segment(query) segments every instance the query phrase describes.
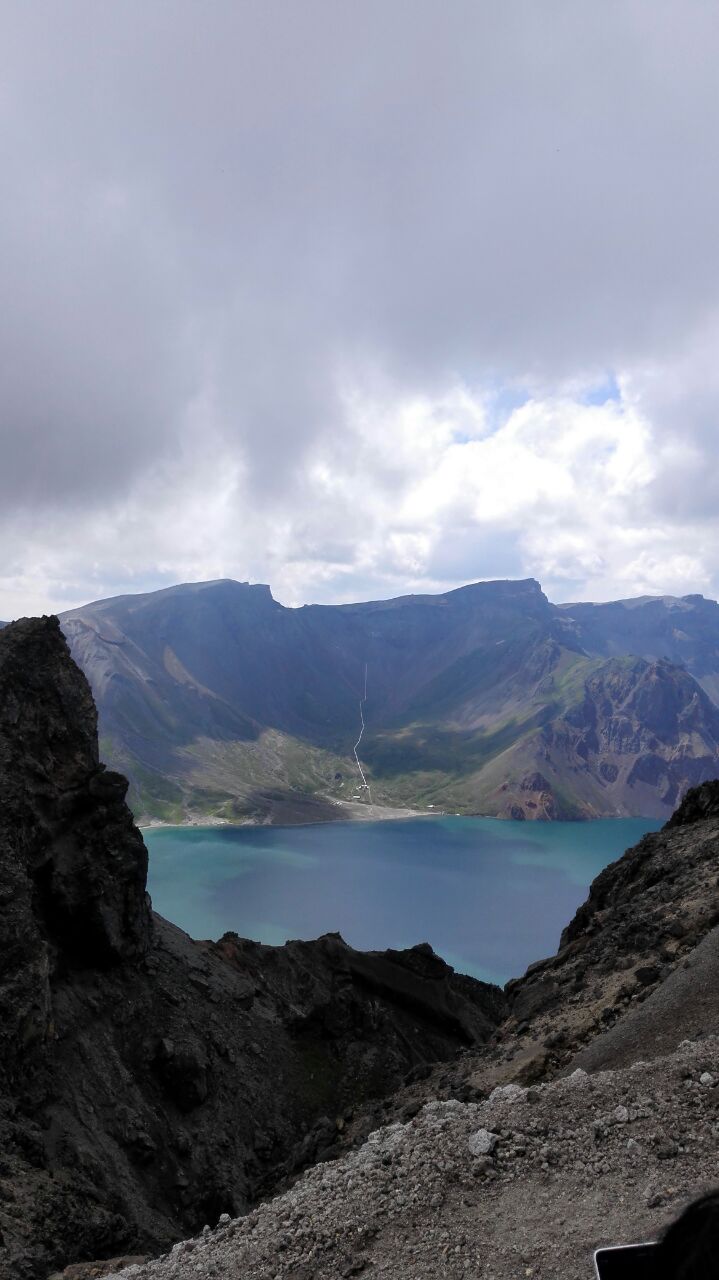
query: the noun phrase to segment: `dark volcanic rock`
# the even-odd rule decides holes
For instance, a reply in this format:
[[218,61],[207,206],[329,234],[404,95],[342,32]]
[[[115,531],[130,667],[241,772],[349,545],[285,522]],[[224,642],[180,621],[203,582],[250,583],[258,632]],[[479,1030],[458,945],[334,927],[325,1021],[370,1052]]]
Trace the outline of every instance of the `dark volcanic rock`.
[[411,1074],[392,1101],[388,1118],[404,1119],[405,1112],[435,1098],[484,1097],[497,1086],[517,1081],[528,1086],[580,1068],[590,1072],[623,1067],[673,1053],[683,1040],[700,1040],[719,1033],[719,780],[691,790],[664,829],[649,835],[602,871],[591,885],[589,895],[562,934],[558,953],[531,965],[523,977],[509,982],[504,990],[511,1013],[488,1045],[463,1052],[452,1068],[435,1066],[427,1075]]
[[0,929],[0,1073],[12,1077],[18,1065],[23,1073],[47,1040],[51,1018],[50,979],[59,966],[88,965],[103,967],[144,955],[150,936],[150,915],[145,893],[147,854],[124,801],[126,782],[117,775],[105,772],[98,760],[95,710],[87,682],[66,656],[58,620],[22,621],[4,630],[0,650],[0,853],[3,865]]
[[98,762],[95,712],[87,681],[71,660],[56,619],[13,623],[0,634],[0,1277],[40,1277],[72,1261],[155,1251],[225,1212],[237,1212],[317,1154],[331,1150],[346,1111],[392,1091],[411,1070],[488,1039],[507,1011],[501,991],[456,974],[427,948],[362,956],[336,936],[272,949],[228,935],[217,943],[197,943],[153,913],[145,891],[147,852],[124,801],[126,782]]
[[[531,1032],[538,1047],[551,1040],[554,1053],[541,1064],[543,1076],[570,1060],[577,1048],[592,1041],[603,1029],[646,1000],[686,959],[719,922],[719,782],[710,782],[690,791],[672,819],[658,832],[647,836],[594,879],[588,896],[562,934],[558,954],[532,965],[523,977],[506,985],[513,1016],[503,1036],[505,1045],[512,1041],[514,1024],[532,1018]],[[683,995],[684,1008],[674,1012],[677,1041],[694,1028],[690,1004]],[[553,1035],[561,1025],[563,1036],[560,1053]],[[650,1041],[642,1047],[642,1056],[651,1052]],[[719,1030],[719,998],[714,1013]]]
[[719,818],[719,780],[710,780],[688,791],[682,802],[666,824],[667,828],[677,827],[712,818]]

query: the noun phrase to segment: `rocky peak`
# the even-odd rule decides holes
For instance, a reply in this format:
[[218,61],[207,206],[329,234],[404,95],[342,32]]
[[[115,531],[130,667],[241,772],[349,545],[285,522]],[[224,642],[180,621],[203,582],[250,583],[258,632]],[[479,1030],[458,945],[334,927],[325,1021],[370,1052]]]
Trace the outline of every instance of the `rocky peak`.
[[[37,620],[22,620],[4,628],[0,637],[0,840],[4,862],[13,864],[17,884],[10,912],[20,933],[39,930],[49,948],[52,964],[109,965],[141,955],[146,949],[150,927],[150,911],[145,892],[147,853],[125,802],[126,780],[99,764],[95,707],[86,678],[71,660],[57,618],[48,617]],[[6,913],[3,928],[11,927]]]
[[719,818],[719,780],[708,780],[698,786],[692,788],[687,792],[679,806],[666,824],[667,828],[685,826],[711,818]]

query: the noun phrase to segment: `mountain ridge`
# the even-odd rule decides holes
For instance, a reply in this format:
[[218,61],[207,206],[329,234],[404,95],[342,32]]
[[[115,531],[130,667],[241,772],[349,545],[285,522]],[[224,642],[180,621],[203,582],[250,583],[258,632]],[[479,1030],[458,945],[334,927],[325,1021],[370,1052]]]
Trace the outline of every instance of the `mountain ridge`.
[[[382,815],[384,807],[544,820],[601,816],[667,817],[685,790],[711,776],[719,765],[719,605],[700,596],[639,598],[628,602],[552,605],[535,578],[474,583],[438,595],[418,594],[354,604],[287,607],[274,600],[269,586],[220,579],[98,601],[61,615],[73,655],[88,675],[98,707],[104,756],[130,778],[130,802],[139,820],[313,821]],[[363,718],[362,762],[371,790],[363,791],[353,752]]]

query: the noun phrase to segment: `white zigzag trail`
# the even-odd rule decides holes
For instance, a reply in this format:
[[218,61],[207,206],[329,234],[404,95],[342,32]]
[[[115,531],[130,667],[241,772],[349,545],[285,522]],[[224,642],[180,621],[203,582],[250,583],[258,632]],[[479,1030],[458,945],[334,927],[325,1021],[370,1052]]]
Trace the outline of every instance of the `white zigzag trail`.
[[363,706],[367,699],[367,675],[368,671],[367,662],[365,664],[364,695],[359,702],[361,725],[359,736],[355,744],[353,749],[356,762],[362,781],[360,789],[366,790],[369,802],[371,803],[371,791],[361,764],[358,754],[358,748],[361,742],[365,729],[365,724],[363,712]]

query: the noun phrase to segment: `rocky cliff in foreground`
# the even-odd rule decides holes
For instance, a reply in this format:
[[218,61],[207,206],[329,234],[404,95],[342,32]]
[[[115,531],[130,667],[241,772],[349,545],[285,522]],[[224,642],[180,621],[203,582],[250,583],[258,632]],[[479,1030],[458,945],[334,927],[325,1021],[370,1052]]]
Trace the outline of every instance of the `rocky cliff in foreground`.
[[154,1252],[224,1213],[239,1213],[282,1179],[335,1148],[359,1107],[369,1128],[376,1101],[396,1088],[409,1072],[490,1038],[507,1011],[501,990],[457,975],[424,945],[405,952],[357,954],[337,936],[272,949],[227,935],[217,943],[195,942],[152,912],[145,888],[148,855],[125,801],[126,781],[99,763],[94,703],[86,679],[72,661],[56,619],[12,623],[0,636],[0,1277],[39,1277],[70,1262],[132,1251]]

